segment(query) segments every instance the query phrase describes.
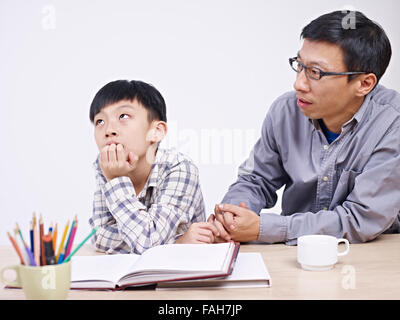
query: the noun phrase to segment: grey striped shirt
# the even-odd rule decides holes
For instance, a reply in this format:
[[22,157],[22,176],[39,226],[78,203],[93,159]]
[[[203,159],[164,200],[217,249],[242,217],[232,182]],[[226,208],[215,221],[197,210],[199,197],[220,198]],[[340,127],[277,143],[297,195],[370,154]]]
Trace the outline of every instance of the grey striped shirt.
[[[302,114],[297,105],[297,99],[294,91],[284,94],[273,103],[263,123],[261,137],[256,143],[249,157],[240,167],[237,181],[231,185],[222,202],[238,205],[242,200],[252,210],[260,214],[260,231],[258,240],[266,243],[283,242],[290,245],[296,244],[299,236],[307,234],[325,234],[346,238],[353,243],[369,241],[384,232],[399,232],[400,192],[400,94],[379,85],[366,96],[364,102],[354,117],[344,124],[340,136],[329,145],[317,121],[309,119]],[[276,190],[285,185],[282,201],[282,211],[279,215],[272,213],[260,213],[261,209],[273,207],[277,200]]]

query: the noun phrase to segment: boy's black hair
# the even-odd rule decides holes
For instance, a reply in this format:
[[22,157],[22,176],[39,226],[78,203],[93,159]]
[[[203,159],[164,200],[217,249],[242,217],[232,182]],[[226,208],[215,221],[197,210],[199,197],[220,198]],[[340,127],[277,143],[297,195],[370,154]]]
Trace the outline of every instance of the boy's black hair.
[[91,104],[89,116],[92,123],[94,122],[94,118],[101,110],[105,106],[124,100],[133,100],[135,99],[146,108],[148,115],[148,121],[151,122],[155,120],[167,121],[166,114],[166,105],[164,99],[158,90],[153,86],[144,82],[135,80],[130,81],[126,80],[117,80],[107,84],[100,89],[95,96]]
[[[302,29],[301,38],[316,41],[326,41],[330,43],[338,45],[343,51],[344,55],[344,63],[348,71],[357,71],[370,73],[374,73],[379,81],[386,69],[389,63],[392,54],[390,42],[384,30],[376,23],[368,18],[362,13],[358,11],[335,11],[321,16],[314,20]],[[356,75],[349,75],[349,82],[356,77]]]

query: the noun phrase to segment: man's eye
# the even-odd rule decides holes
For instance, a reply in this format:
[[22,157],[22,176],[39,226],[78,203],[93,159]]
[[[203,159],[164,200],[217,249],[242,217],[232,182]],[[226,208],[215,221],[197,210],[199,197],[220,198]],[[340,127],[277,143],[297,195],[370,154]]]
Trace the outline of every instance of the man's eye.
[[309,68],[309,71],[311,75],[315,76],[319,76],[320,72],[318,69],[314,68]]
[[98,126],[96,125],[104,124],[104,121],[102,119],[98,119],[97,121],[96,119],[95,125]]
[[125,114],[121,114],[120,117],[120,119],[128,119],[129,117],[129,115]]

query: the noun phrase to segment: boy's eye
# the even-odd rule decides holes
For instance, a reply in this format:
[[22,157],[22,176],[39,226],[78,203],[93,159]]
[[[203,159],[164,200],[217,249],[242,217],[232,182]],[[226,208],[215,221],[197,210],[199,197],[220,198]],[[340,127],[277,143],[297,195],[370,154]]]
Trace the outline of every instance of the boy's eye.
[[120,119],[128,119],[129,117],[129,115],[125,114],[121,114],[120,117]]
[[104,124],[104,121],[101,119],[97,119],[99,120],[96,120],[95,124],[96,126],[100,124]]

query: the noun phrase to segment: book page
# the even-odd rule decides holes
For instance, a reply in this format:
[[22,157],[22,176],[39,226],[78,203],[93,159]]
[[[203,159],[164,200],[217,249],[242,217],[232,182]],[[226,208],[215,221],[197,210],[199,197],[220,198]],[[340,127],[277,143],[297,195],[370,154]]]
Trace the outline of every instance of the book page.
[[239,253],[237,258],[236,263],[231,275],[230,275],[224,279],[228,280],[232,280],[236,281],[245,280],[269,280],[270,276],[260,253],[252,252],[247,253]]
[[137,264],[130,269],[130,273],[149,270],[187,272],[199,272],[222,271],[227,265],[230,249],[235,246],[231,243],[222,243],[218,244],[172,244],[157,246],[150,249],[143,253]]
[[76,256],[72,257],[71,274],[71,281],[108,281],[116,284],[120,278],[127,273],[131,266],[138,260],[140,256],[135,254],[116,254],[114,255],[82,256]]
[[253,252],[249,253],[239,253],[232,274],[223,278],[192,280],[187,280],[175,282],[162,282],[157,284],[157,290],[170,290],[208,288],[227,288],[260,287],[269,287],[271,283],[270,276],[260,253]]

